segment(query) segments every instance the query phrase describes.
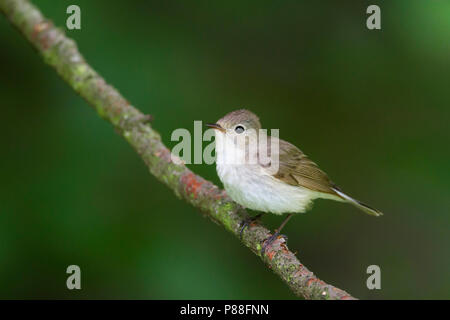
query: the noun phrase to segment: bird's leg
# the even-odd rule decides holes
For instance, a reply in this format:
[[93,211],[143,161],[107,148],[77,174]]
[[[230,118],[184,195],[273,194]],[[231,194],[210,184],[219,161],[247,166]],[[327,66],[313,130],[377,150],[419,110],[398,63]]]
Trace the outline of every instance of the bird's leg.
[[287,223],[292,216],[294,214],[288,214],[287,216],[278,229],[276,229],[274,234],[265,240],[261,249],[261,255],[264,255],[266,248],[279,236],[281,231],[283,228]]
[[241,224],[240,234],[240,238],[242,241],[243,232],[245,229],[246,228],[250,226],[250,224],[260,219],[264,212],[262,213],[260,213],[252,217],[250,217],[244,220]]

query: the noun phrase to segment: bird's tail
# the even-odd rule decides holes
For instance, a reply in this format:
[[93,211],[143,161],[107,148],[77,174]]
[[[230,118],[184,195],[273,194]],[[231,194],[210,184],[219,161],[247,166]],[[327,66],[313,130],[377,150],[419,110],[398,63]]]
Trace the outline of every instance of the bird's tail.
[[366,213],[370,215],[376,216],[380,216],[384,214],[383,213],[357,200],[352,198],[336,188],[333,188],[337,195],[343,199],[347,202],[353,205]]

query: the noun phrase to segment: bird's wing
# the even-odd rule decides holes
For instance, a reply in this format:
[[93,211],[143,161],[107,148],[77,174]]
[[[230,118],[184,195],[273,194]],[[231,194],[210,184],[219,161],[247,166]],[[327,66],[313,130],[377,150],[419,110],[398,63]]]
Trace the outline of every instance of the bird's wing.
[[[295,186],[301,186],[314,191],[331,194],[340,197],[335,191],[336,186],[322,170],[299,149],[290,143],[272,136],[271,139],[277,139],[279,147],[278,150],[278,160],[279,158],[278,171],[272,176],[288,184]],[[270,150],[272,143],[268,144],[268,155],[273,159],[277,159],[277,150]],[[272,157],[272,152],[274,152],[275,157]]]
[[[311,190],[336,196],[341,199],[351,204],[368,214],[380,217],[383,213],[349,196],[340,190],[318,166],[306,156],[303,152],[293,145],[276,137],[270,137],[278,142],[279,148],[271,148],[272,144],[272,139],[267,148],[267,156],[276,160],[278,155],[278,171],[274,173],[273,166],[269,172],[273,177],[293,186],[301,186]],[[269,170],[262,163],[261,166],[264,170]],[[275,157],[272,157],[272,151]]]

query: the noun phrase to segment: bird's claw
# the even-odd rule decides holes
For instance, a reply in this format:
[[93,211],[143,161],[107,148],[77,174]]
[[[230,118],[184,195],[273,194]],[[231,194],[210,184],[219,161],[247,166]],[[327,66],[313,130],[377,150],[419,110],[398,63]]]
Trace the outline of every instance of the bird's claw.
[[242,240],[243,233],[246,228],[250,226],[253,222],[260,220],[260,219],[263,214],[264,213],[261,213],[253,217],[250,217],[246,219],[241,223],[240,236],[240,240]]
[[268,246],[270,246],[278,237],[282,237],[286,243],[288,238],[286,235],[280,234],[278,231],[276,232],[265,240],[264,240],[263,244],[261,248],[261,256],[264,256],[266,250]]

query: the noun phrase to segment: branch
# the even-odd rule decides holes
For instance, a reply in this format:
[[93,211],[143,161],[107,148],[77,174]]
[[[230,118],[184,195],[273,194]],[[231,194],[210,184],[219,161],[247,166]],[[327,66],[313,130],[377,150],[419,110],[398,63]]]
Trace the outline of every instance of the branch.
[[[82,97],[93,107],[100,116],[112,124],[118,133],[135,149],[147,166],[151,174],[172,189],[176,196],[185,200],[230,232],[239,238],[240,227],[245,218],[249,216],[244,209],[232,201],[225,192],[210,182],[195,174],[186,167],[172,162],[170,152],[161,141],[160,135],[147,124],[149,118],[134,107],[114,88],[108,84],[96,71],[89,66],[78,51],[76,43],[71,39],[67,38],[64,33],[43,16],[38,9],[26,0],[0,0],[0,9],[7,18],[28,40],[37,50],[48,64]],[[270,231],[258,223],[246,230],[241,241],[286,283],[296,295],[309,299],[354,299],[350,294],[320,280],[302,264],[287,247],[284,239],[280,237],[267,248],[263,257],[260,252],[263,243],[270,235]]]

